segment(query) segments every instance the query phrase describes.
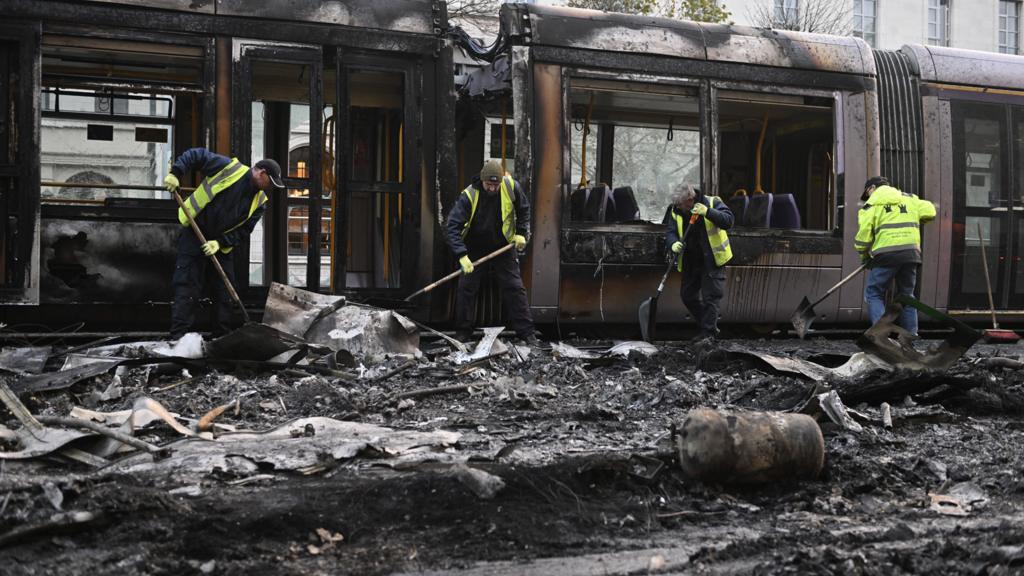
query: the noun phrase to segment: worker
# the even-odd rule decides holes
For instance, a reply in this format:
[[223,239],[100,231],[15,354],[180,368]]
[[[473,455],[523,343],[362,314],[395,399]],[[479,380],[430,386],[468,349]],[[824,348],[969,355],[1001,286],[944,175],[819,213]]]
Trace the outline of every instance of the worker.
[[[716,339],[720,331],[717,326],[721,300],[724,294],[725,274],[723,267],[733,257],[727,232],[734,224],[734,216],[724,201],[717,197],[703,195],[699,189],[683,182],[676,187],[671,197],[670,218],[666,218],[666,245],[675,256],[677,268],[682,274],[680,295],[683,303],[698,324],[699,330],[693,341]],[[686,234],[692,224],[697,227],[692,233]]]
[[[520,272],[517,251],[522,251],[528,242],[530,225],[530,204],[522,185],[504,171],[500,162],[492,160],[485,163],[478,176],[460,194],[449,214],[446,226],[447,240],[463,272],[459,279],[455,312],[455,326],[461,339],[468,339],[472,334],[477,292],[488,268],[494,271],[500,288],[508,325],[521,340],[531,345],[538,344]],[[515,250],[507,251],[478,268],[472,262],[510,243],[515,245]]]
[[[177,219],[182,228],[177,241],[177,256],[173,278],[174,298],[172,309],[171,336],[176,339],[193,330],[197,302],[203,294],[208,275],[216,273],[208,258],[215,255],[229,280],[234,285],[232,250],[248,237],[263,214],[270,190],[283,188],[280,165],[272,159],[259,160],[251,169],[238,161],[212,152],[204,148],[193,148],[184,152],[173,164],[164,181],[166,189],[172,193],[180,187],[180,178],[194,170],[201,171],[205,177],[199,187],[183,202],[207,240],[201,244],[180,206]],[[222,335],[229,330],[232,308],[232,299],[222,279],[212,279],[215,293],[215,313],[213,317],[213,335]]]
[[[858,230],[855,240],[855,248],[869,270],[864,296],[871,323],[876,323],[885,311],[884,296],[891,282],[895,278],[897,293],[912,296],[915,290],[918,265],[922,262],[921,252],[920,225],[936,218],[935,204],[911,194],[907,194],[892,186],[884,176],[873,176],[866,181],[861,199],[864,203],[858,214]],[[918,320],[916,308],[905,306],[900,314],[899,325],[912,334],[918,334]]]

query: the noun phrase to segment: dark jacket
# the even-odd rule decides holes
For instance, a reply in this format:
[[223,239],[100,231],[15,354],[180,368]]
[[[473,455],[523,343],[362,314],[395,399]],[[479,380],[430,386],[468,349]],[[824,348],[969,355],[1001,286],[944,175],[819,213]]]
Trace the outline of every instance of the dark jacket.
[[[196,221],[207,240],[217,240],[223,247],[236,246],[250,234],[264,213],[264,206],[259,206],[245,223],[233,230],[227,231],[246,218],[255,194],[260,190],[253,185],[250,173],[242,177],[228,188],[216,196],[196,217]],[[186,174],[196,170],[202,172],[203,177],[212,176],[229,164],[231,159],[202,148],[193,148],[184,152],[173,164],[171,172],[180,179]],[[195,237],[189,230],[186,236]]]
[[[714,255],[706,233],[704,224],[699,217],[695,224],[698,228],[688,235],[683,256],[684,260],[684,271],[689,267],[715,267]],[[730,230],[734,223],[734,216],[724,201],[719,198],[714,207],[710,207],[708,198],[702,193],[698,193],[694,203],[701,203],[709,206],[705,217],[722,230]],[[680,213],[684,219],[684,236],[690,225],[690,212],[683,214],[676,210],[674,206],[670,206],[665,218],[666,230],[666,249],[671,251],[671,246],[676,242],[681,240],[678,234],[676,221],[671,215]]]
[[[478,206],[465,239],[461,236],[465,223],[470,217],[472,206],[469,198],[464,192],[460,193],[448,217],[446,225],[446,235],[449,244],[457,259],[470,252],[482,255],[501,247],[508,242],[501,234],[501,214],[500,191],[488,199],[487,192],[483,190],[479,177],[475,177],[471,185],[478,191]],[[531,212],[529,200],[521,184],[513,178],[514,186],[512,202],[515,210],[515,221],[516,234],[529,238]]]

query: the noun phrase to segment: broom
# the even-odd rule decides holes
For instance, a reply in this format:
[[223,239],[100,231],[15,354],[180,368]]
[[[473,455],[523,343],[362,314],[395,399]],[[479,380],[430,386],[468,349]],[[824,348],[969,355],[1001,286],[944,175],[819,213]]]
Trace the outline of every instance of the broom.
[[978,222],[979,241],[981,246],[983,267],[986,284],[988,300],[990,305],[990,310],[992,317],[993,328],[983,330],[982,336],[985,341],[991,343],[1013,343],[1019,340],[1019,336],[1014,331],[1005,329],[999,329],[995,313],[994,304],[991,287],[984,239],[982,233],[982,228],[980,222]]

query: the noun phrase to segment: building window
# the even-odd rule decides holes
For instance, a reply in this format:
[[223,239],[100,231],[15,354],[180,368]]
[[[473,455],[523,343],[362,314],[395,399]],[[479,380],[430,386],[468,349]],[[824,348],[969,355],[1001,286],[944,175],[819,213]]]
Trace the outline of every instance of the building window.
[[950,13],[949,8],[950,0],[928,0],[928,44],[940,46],[949,46],[949,30],[950,26],[949,17]]
[[877,3],[876,0],[854,0],[853,21],[853,32],[854,36],[861,37],[872,47],[876,46],[875,27]]
[[1020,4],[1016,1],[1000,0],[999,6],[998,51],[1002,53],[1017,54],[1019,49],[1019,16]]
[[798,17],[799,7],[798,0],[773,0],[773,14],[776,27],[787,27],[798,24]]

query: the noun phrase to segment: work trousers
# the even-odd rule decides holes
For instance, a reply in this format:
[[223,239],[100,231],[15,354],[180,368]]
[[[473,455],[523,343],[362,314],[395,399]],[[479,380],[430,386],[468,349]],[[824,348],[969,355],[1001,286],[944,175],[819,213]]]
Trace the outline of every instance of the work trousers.
[[680,292],[681,300],[700,327],[700,336],[714,336],[718,334],[717,324],[720,308],[720,302],[724,295],[725,272],[722,268],[705,266],[696,267],[688,266],[684,268]]
[[[533,334],[534,327],[527,300],[525,288],[521,279],[518,258],[513,249],[475,268],[472,274],[459,276],[455,314],[455,328],[460,331],[471,330],[475,319],[476,299],[481,284],[489,269],[493,271],[501,291],[507,326],[521,337]],[[485,254],[475,255],[471,251],[470,258],[474,260]]]
[[[916,284],[917,263],[907,263],[902,265],[874,267],[869,270],[864,296],[864,300],[867,305],[871,324],[873,325],[883,316],[885,309],[885,294],[891,282],[895,277],[896,285],[896,293],[913,296]],[[918,319],[917,310],[910,306],[904,306],[898,322],[900,326],[912,334],[918,334]]]
[[[219,336],[229,332],[233,302],[230,294],[207,256],[198,251],[198,242],[179,239],[178,252],[173,279],[174,296],[171,324],[171,338],[179,338],[187,332],[194,331],[196,309],[207,285],[212,286],[214,294],[214,310],[211,316],[212,327],[214,336]],[[231,254],[218,253],[216,257],[231,283],[235,286],[233,259]]]

